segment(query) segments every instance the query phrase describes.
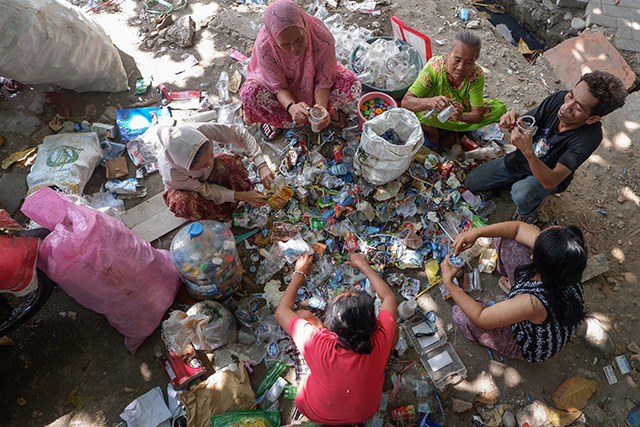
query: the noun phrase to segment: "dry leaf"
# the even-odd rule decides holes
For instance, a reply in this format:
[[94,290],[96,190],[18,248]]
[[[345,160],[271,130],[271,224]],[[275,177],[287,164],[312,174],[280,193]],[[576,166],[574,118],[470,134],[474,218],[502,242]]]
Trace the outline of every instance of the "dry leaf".
[[71,395],[71,402],[77,410],[81,410],[83,406],[83,402],[81,397],[77,395],[73,395],[72,397]]
[[496,403],[497,401],[497,397],[496,393],[492,392],[487,392],[489,393],[484,393],[476,397],[475,403],[478,403],[488,405],[492,405]]
[[76,394],[79,389],[79,385],[77,385],[68,395],[65,401],[64,406],[66,406],[72,403],[72,397]]
[[0,346],[10,346],[15,344],[13,340],[10,337],[6,336],[2,336],[4,337],[0,337]]
[[18,397],[17,402],[19,406],[24,406],[26,404],[26,400],[23,398],[19,398]]
[[552,395],[553,400],[558,408],[564,410],[571,412],[578,410],[582,410],[586,405],[588,400],[597,388],[599,383],[596,381],[580,377],[572,377],[565,381]]
[[3,160],[1,165],[2,169],[6,169],[14,163],[22,161],[26,158],[33,152],[37,149],[37,147],[33,147],[22,151],[12,153],[10,156]]
[[5,138],[1,136],[0,137],[0,146],[2,146],[5,142]]
[[548,407],[546,411],[547,416],[550,422],[556,427],[563,427],[569,425],[579,418],[583,411],[580,410],[569,412],[559,409],[551,407]]
[[520,38],[518,45],[518,50],[521,54],[525,55],[526,54],[531,54],[532,52],[528,46],[526,42],[521,39]]
[[229,80],[229,90],[233,93],[237,93],[239,89],[242,82],[242,75],[238,72],[240,71],[236,70]]
[[65,96],[61,93],[56,91],[46,91],[45,94],[47,102],[51,107],[55,109],[57,114],[62,117],[66,118],[71,116],[70,111],[70,106],[69,102]]
[[482,420],[485,425],[491,427],[498,427],[502,422],[502,416],[504,413],[511,405],[507,404],[501,404],[496,406],[492,409],[482,414]]

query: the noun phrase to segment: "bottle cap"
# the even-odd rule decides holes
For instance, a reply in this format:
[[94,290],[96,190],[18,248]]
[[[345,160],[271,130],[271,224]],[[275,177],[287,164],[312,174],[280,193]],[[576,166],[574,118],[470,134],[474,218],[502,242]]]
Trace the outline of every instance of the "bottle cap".
[[201,235],[203,231],[203,227],[201,223],[197,222],[193,222],[189,227],[188,231],[191,239],[195,238]]

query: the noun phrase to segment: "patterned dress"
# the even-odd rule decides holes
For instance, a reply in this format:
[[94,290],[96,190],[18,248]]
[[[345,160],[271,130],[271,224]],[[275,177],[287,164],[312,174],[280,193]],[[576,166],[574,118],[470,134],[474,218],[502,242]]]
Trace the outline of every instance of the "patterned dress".
[[482,68],[476,64],[470,75],[457,87],[452,87],[449,83],[445,69],[445,57],[437,56],[430,59],[420,73],[417,79],[409,89],[411,93],[420,98],[434,97],[442,95],[463,105],[465,112],[470,112],[472,107],[484,107],[483,120],[479,123],[469,124],[450,119],[442,124],[437,118],[437,113],[433,113],[428,119],[422,116],[427,111],[421,111],[414,113],[422,124],[447,130],[462,131],[477,129],[491,123],[497,122],[506,111],[506,105],[498,99],[484,99],[484,89],[485,77]]

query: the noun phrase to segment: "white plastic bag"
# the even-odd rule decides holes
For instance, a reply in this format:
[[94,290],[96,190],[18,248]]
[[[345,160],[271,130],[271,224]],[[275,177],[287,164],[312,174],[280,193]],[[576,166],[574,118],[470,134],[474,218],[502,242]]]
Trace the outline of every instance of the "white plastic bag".
[[[420,123],[414,113],[402,108],[394,108],[383,113],[364,123],[361,141],[357,149],[354,159],[354,170],[373,185],[381,185],[389,182],[397,178],[405,172],[410,165],[415,155],[424,143],[424,137]],[[395,145],[380,137],[389,129],[393,129],[401,140],[405,142],[404,145]]]
[[97,134],[93,132],[85,133],[68,133],[48,136],[44,138],[43,142],[38,148],[38,154],[27,178],[27,184],[29,188],[28,194],[32,194],[38,189],[44,186],[55,186],[69,194],[82,194],[85,186],[103,156],[103,152],[100,146]]
[[169,318],[162,323],[162,337],[168,349],[181,354],[190,342],[197,349],[211,351],[229,343],[236,337],[237,332],[235,319],[229,311],[219,303],[210,300],[206,300],[194,304],[186,313],[179,310],[172,311]]
[[101,26],[89,18],[79,9],[66,1],[58,0],[5,0],[1,2],[0,25],[0,75],[30,84],[50,83],[79,92],[95,91],[116,92],[127,90],[127,76],[117,50]]

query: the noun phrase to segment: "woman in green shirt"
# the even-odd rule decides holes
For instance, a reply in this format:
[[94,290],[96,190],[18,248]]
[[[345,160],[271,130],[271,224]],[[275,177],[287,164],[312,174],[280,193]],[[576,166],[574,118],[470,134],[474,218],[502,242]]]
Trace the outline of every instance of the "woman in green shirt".
[[[432,57],[425,66],[402,100],[402,107],[415,112],[430,141],[437,144],[439,137],[439,129],[458,131],[466,131],[480,128],[488,124],[496,122],[506,111],[505,104],[497,99],[484,99],[484,88],[485,78],[483,70],[476,62],[481,50],[481,39],[476,34],[469,31],[461,31],[454,36],[449,55]],[[436,116],[447,107],[452,104],[456,111],[443,124]]]

